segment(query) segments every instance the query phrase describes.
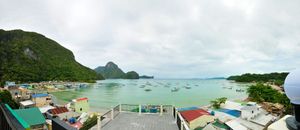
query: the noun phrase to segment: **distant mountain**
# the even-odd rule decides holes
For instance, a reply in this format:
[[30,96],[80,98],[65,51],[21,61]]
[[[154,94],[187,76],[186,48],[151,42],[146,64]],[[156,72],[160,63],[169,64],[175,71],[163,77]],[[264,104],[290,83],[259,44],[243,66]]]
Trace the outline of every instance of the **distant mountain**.
[[139,79],[139,74],[137,72],[133,71],[132,71],[125,73],[114,63],[113,62],[109,62],[104,66],[100,66],[94,69],[97,73],[103,75],[105,79]]
[[213,77],[209,78],[204,78],[208,80],[213,79],[227,79],[224,77]]
[[126,73],[124,78],[127,79],[139,79],[139,74],[138,73],[134,71],[131,71]]
[[153,79],[154,77],[155,76],[151,76],[143,75],[138,77],[141,79]]
[[227,80],[233,80],[239,82],[273,82],[277,85],[281,85],[283,84],[285,79],[289,73],[287,72],[272,72],[274,73],[258,74],[254,74],[248,73],[240,75],[232,76],[228,77]]
[[101,75],[90,69],[82,65],[75,60],[73,53],[56,42],[40,34],[33,32],[28,32],[20,30],[5,31],[0,29],[0,80],[1,82],[9,80],[10,81],[30,82],[47,81],[53,80],[70,81],[92,81],[104,78]]
[[95,69],[94,70],[98,73],[104,76],[105,79],[115,79],[124,78],[125,74],[116,64],[112,62],[108,62],[105,66],[100,66]]

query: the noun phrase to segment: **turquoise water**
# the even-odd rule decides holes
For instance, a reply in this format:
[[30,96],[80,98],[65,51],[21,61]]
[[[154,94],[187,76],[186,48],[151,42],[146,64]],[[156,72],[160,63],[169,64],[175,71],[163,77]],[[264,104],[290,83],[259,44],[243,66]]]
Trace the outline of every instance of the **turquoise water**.
[[[174,105],[178,107],[197,106],[207,105],[212,100],[216,98],[222,97],[226,97],[230,99],[246,98],[246,91],[242,92],[236,92],[236,89],[246,90],[249,84],[244,84],[236,83],[231,81],[223,80],[200,80],[196,79],[184,80],[171,80],[149,79],[131,80],[115,79],[113,80],[107,80],[99,81],[95,84],[90,85],[90,87],[70,91],[53,93],[59,100],[67,102],[74,98],[83,97],[88,97],[92,109],[102,109],[102,110],[111,108],[111,107],[121,103],[126,104],[167,104]],[[171,92],[171,89],[175,87],[180,89],[176,92]],[[145,91],[145,89],[151,89],[151,91]],[[190,86],[190,89],[185,88]]]

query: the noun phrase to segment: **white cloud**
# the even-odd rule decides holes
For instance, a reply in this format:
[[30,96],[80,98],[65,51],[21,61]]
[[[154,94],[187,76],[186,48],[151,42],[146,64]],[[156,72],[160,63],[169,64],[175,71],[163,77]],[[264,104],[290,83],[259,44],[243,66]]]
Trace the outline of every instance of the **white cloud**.
[[157,77],[200,77],[223,76],[248,72],[259,72],[288,71],[300,66],[300,15],[299,1],[262,0],[218,0],[214,1],[208,0],[196,1],[162,0],[112,0],[108,1],[102,0],[69,0],[65,1],[55,0],[36,1],[32,0],[21,1],[13,0],[0,0],[0,28],[7,29],[20,29],[42,33],[48,37],[53,39],[74,52],[77,60],[88,67],[94,68],[109,61],[113,61],[126,71],[135,70],[143,74],[155,75]]

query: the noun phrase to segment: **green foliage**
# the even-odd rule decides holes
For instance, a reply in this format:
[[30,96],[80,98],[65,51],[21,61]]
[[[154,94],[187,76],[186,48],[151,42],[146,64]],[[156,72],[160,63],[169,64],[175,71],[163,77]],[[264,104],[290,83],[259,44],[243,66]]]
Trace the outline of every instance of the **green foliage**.
[[126,73],[124,78],[127,79],[139,79],[139,74],[134,71],[131,71]]
[[94,116],[88,118],[84,123],[82,127],[82,128],[79,129],[81,130],[88,130],[97,124],[97,119],[98,119],[96,115],[92,115]]
[[225,97],[221,97],[223,98],[218,98],[214,100],[211,101],[213,108],[218,109],[220,108],[221,104],[226,102],[227,98]]
[[231,76],[226,79],[229,80],[234,80],[238,82],[273,82],[277,85],[282,85],[283,83],[283,82],[288,74],[289,73],[277,73],[261,74],[253,74],[248,73],[244,74],[240,76]]
[[41,35],[37,33],[31,32],[25,32],[21,30],[17,30],[9,31],[0,30],[0,71],[0,81],[32,82],[47,81],[53,80],[72,81],[93,81],[98,79],[102,79],[104,78],[92,70],[76,62],[73,53],[69,50],[60,45],[56,42]]
[[0,91],[0,102],[3,103],[8,104],[11,108],[16,109],[20,108],[19,107],[19,104],[15,102],[15,99],[14,101],[10,92],[6,90],[2,91]]
[[258,83],[258,84],[250,86],[247,90],[248,96],[252,101],[259,102],[264,102],[279,103],[285,106],[286,111],[285,112],[290,114],[292,105],[291,107],[290,101],[285,94],[283,94],[274,89],[270,86],[261,84],[262,83]]
[[143,79],[153,79],[154,77],[155,76],[151,76],[143,75],[138,78]]

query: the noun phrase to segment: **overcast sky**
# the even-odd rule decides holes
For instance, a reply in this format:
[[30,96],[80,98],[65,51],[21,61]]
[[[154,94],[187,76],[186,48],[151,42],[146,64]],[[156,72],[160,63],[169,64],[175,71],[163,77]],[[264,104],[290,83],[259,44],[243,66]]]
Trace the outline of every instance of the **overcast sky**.
[[135,70],[141,74],[153,75],[159,78],[200,78],[238,74],[249,72],[254,73],[261,73],[277,71],[289,71],[300,66],[300,0],[295,0],[0,0],[0,28],[7,30],[16,29],[38,32],[56,41],[73,52],[77,61],[86,66],[94,68],[100,65],[105,65],[108,61],[112,61],[125,71]]

